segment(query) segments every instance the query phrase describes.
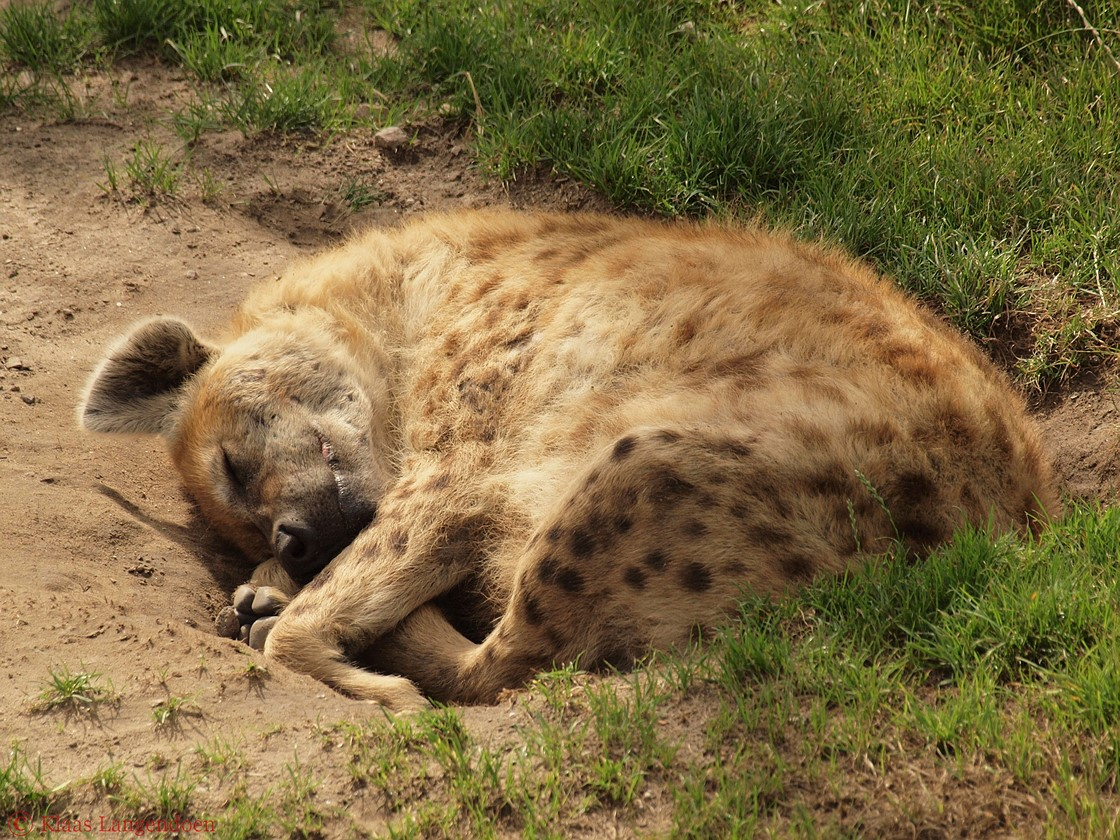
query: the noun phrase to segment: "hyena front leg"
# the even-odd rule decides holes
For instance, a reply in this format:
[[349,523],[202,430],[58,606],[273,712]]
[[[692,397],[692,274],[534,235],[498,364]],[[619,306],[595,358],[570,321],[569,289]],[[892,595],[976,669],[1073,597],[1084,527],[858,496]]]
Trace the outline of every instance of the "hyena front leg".
[[649,651],[687,642],[693,632],[724,624],[747,588],[766,594],[784,591],[819,569],[840,567],[856,550],[845,503],[824,505],[813,528],[788,524],[817,510],[794,507],[783,499],[782,479],[755,449],[749,433],[732,436],[669,428],[638,430],[619,439],[572,484],[564,498],[528,540],[508,606],[493,632],[478,646],[459,635],[433,609],[418,610],[379,646],[399,646],[385,657],[435,697],[462,702],[492,702],[501,689],[519,686],[541,669],[567,662],[629,664]]
[[395,710],[427,705],[409,680],[375,674],[354,664],[350,659],[390,631],[417,608],[448,591],[476,571],[492,522],[480,505],[458,496],[445,465],[434,464],[414,469],[379,501],[377,519],[355,541],[299,592],[280,615],[263,647],[268,657],[314,677],[349,695],[378,702]]

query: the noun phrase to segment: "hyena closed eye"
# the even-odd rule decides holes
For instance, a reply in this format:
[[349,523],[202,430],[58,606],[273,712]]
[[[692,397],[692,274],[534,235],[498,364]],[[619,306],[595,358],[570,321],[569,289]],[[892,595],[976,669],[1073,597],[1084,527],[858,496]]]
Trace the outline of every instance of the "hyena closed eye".
[[[777,595],[815,575],[842,572],[898,539],[918,558],[966,524],[997,530],[1033,528],[1058,507],[1049,467],[1020,399],[982,354],[861,264],[827,250],[756,231],[584,216],[470,212],[420,220],[396,231],[375,231],[298,265],[251,293],[222,343],[207,342],[180,320],[158,319],[136,325],[97,368],[80,411],[83,426],[95,431],[162,435],[184,485],[208,520],[261,566],[238,598],[243,613],[280,612],[263,646],[268,656],[355,696],[403,709],[424,703],[422,694],[453,701],[487,701],[554,662],[625,662],[728,621],[743,590]],[[470,639],[448,617],[455,612],[476,628]],[[384,673],[352,664],[361,655]]]

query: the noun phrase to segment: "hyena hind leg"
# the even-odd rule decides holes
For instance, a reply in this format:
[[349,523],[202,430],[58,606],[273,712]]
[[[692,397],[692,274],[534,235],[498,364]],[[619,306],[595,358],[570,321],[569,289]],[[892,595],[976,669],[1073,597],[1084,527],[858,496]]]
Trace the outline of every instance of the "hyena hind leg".
[[773,465],[758,458],[747,435],[732,436],[682,428],[639,429],[618,439],[579,476],[525,544],[509,602],[498,624],[480,645],[471,644],[433,610],[417,610],[397,629],[399,650],[414,650],[423,662],[398,663],[426,691],[449,701],[492,702],[501,689],[519,687],[539,670],[576,661],[587,667],[608,663],[626,666],[650,651],[687,643],[697,628],[710,629],[728,622],[745,590],[776,594],[804,580],[819,567],[840,564],[855,548],[846,506],[807,528],[804,519],[810,512],[784,500]]

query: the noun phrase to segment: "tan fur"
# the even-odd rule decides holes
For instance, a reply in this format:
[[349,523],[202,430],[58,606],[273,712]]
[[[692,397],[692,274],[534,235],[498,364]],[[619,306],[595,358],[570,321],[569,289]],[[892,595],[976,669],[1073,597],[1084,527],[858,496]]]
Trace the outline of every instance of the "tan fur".
[[[121,382],[142,377],[149,346],[126,338],[95,375],[86,404],[87,425],[106,431],[151,431],[165,435],[184,484],[216,526],[261,561],[277,550],[278,522],[326,522],[340,537],[361,521],[360,533],[324,570],[296,568],[311,579],[283,612],[265,644],[268,656],[354,695],[402,708],[422,702],[412,682],[358,668],[347,659],[367,650],[380,666],[410,678],[429,695],[456,701],[486,701],[553,662],[625,662],[726,622],[743,590],[777,595],[815,575],[843,571],[898,539],[919,557],[967,523],[997,531],[1027,527],[1058,507],[1049,469],[1020,399],[981,353],[864,266],[832,251],[762,232],[598,217],[472,212],[421,220],[396,231],[375,231],[293,268],[250,294],[221,349],[180,341],[167,389],[150,386],[149,411],[113,403]],[[481,645],[462,636],[446,619],[449,596],[483,628]],[[271,560],[256,581],[298,589]]]

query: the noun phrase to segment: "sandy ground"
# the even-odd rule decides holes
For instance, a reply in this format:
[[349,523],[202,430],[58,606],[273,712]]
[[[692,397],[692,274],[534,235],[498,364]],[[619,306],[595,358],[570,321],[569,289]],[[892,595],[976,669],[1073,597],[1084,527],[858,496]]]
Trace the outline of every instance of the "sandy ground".
[[[245,745],[251,785],[261,790],[294,758],[317,768],[322,803],[341,802],[371,831],[383,825],[375,807],[355,796],[344,769],[337,768],[317,728],[323,722],[366,718],[377,710],[338,696],[312,680],[271,667],[266,681],[250,679],[248,664],[262,660],[245,646],[213,635],[212,617],[246,573],[208,534],[177,487],[158,440],[97,438],[76,429],[75,407],[84,382],[106,344],[137,319],[159,314],[183,315],[204,330],[218,328],[253,282],[276,275],[293,254],[334,242],[349,229],[432,209],[505,203],[564,209],[605,206],[575,185],[540,176],[508,188],[485,182],[472,172],[458,137],[438,129],[412,129],[414,143],[402,152],[382,154],[369,134],[286,142],[231,133],[203,136],[177,199],[147,208],[105,195],[105,159],[121,164],[138,138],[152,137],[177,150],[180,142],[151,115],[172,106],[186,84],[168,69],[142,66],[115,71],[128,104],[108,98],[79,121],[62,124],[18,113],[0,113],[0,521],[9,541],[0,592],[0,739],[22,741],[54,784],[79,779],[116,760],[138,775],[191,760],[195,747],[217,738]],[[1117,404],[1109,388],[1096,381],[1050,395],[1038,411],[1064,483],[1072,494],[1112,500],[1117,484]],[[51,671],[60,667],[104,674],[120,698],[93,718],[32,711]],[[151,708],[169,696],[190,697],[192,713],[174,727],[156,727]],[[380,200],[355,215],[342,203],[340,190],[354,178],[376,186]],[[491,733],[511,729],[518,714],[505,706],[467,711],[469,720]],[[221,187],[217,201],[203,204],[197,176],[204,173]],[[199,791],[217,807],[224,793]],[[90,96],[110,80],[91,79]]]

